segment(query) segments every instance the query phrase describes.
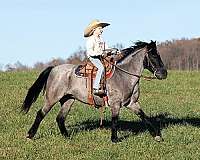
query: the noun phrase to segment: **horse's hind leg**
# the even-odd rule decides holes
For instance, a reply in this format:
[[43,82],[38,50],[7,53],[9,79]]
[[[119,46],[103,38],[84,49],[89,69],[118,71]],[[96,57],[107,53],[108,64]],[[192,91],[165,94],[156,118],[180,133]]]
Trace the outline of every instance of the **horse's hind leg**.
[[144,112],[141,108],[138,102],[134,103],[133,103],[130,105],[126,107],[128,108],[141,118],[142,120],[143,121],[148,125],[151,133],[154,137],[156,141],[162,141],[163,139],[161,137],[161,133],[159,129],[154,127],[152,123],[150,122],[149,118]]
[[69,137],[69,135],[66,129],[65,124],[65,119],[70,110],[71,107],[74,101],[74,99],[70,97],[66,97],[68,96],[64,97],[60,100],[60,102],[62,107],[61,108],[61,109],[58,114],[56,120],[60,130],[61,134],[65,137]]
[[31,128],[30,128],[26,137],[31,139],[32,138],[33,138],[37,131],[41,122],[49,111],[50,111],[53,106],[54,105],[49,105],[49,103],[45,102],[45,104],[43,108],[38,111],[34,122]]
[[111,141],[115,143],[122,141],[118,138],[117,134],[118,126],[119,113],[120,109],[120,104],[116,103],[115,104],[111,104],[112,108],[111,107],[112,117],[111,132]]

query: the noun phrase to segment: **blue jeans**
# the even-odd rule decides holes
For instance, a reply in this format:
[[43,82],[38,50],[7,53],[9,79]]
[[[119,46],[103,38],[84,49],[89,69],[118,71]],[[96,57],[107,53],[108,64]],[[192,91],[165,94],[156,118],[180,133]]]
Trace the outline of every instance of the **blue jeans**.
[[95,80],[93,84],[93,88],[95,89],[99,89],[100,87],[100,82],[102,75],[104,72],[104,67],[100,60],[97,58],[89,57],[90,60],[98,69]]

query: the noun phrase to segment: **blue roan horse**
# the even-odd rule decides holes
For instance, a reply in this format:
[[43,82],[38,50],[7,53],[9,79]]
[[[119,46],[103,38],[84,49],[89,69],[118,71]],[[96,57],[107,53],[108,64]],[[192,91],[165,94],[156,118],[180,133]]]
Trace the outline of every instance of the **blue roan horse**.
[[[148,117],[143,111],[140,106],[138,102],[139,94],[139,81],[141,77],[142,73],[145,68],[152,72],[157,79],[165,79],[167,76],[167,71],[162,61],[160,56],[157,51],[156,42],[151,41],[150,43],[142,42],[138,42],[133,46],[129,48],[124,49],[121,51],[123,58],[119,60],[116,64],[116,68],[114,73],[112,77],[107,82],[106,87],[107,85],[108,100],[111,110],[112,114],[111,137],[112,142],[118,142],[119,140],[117,136],[117,128],[119,113],[121,107],[125,107],[129,109],[136,114],[154,131],[156,140],[159,141],[161,140],[161,134],[153,125],[150,121]],[[33,138],[37,131],[40,124],[43,119],[51,109],[57,102],[60,102],[61,108],[56,119],[60,130],[62,135],[69,136],[69,135],[65,126],[65,120],[67,116],[74,101],[77,100],[84,103],[87,103],[87,89],[85,83],[85,78],[78,78],[75,74],[76,65],[68,64],[65,64],[54,67],[49,67],[44,70],[28,91],[27,95],[25,99],[22,107],[23,111],[27,113],[32,105],[36,100],[40,92],[44,87],[45,93],[44,106],[38,111],[34,122],[27,135],[27,138]],[[103,99],[95,95],[94,97],[96,103],[100,108],[103,103]]]

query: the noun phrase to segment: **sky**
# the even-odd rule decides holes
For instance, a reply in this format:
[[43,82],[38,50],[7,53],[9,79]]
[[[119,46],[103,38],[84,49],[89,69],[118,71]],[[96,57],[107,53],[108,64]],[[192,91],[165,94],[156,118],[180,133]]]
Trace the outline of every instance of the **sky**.
[[66,59],[75,52],[79,50],[80,47],[84,49],[86,40],[83,36],[83,32],[86,26],[94,19],[98,19],[102,21],[110,23],[111,25],[105,28],[103,35],[104,39],[109,46],[113,46],[120,42],[125,47],[132,46],[134,41],[140,40],[145,41],[155,40],[158,42],[163,42],[167,40],[186,38],[190,39],[200,37],[200,0],[124,0],[102,0],[98,1],[90,0],[0,0],[0,67],[4,66],[7,64],[13,64],[18,61],[25,65],[32,66],[37,62],[42,62],[46,63],[54,58],[59,58]]

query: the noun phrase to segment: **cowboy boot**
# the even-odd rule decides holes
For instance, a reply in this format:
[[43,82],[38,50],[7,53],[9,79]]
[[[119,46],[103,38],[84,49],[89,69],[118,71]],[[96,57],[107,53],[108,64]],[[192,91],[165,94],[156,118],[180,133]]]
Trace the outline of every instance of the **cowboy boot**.
[[105,95],[105,91],[101,89],[98,89],[94,88],[93,90],[93,94],[98,96]]

